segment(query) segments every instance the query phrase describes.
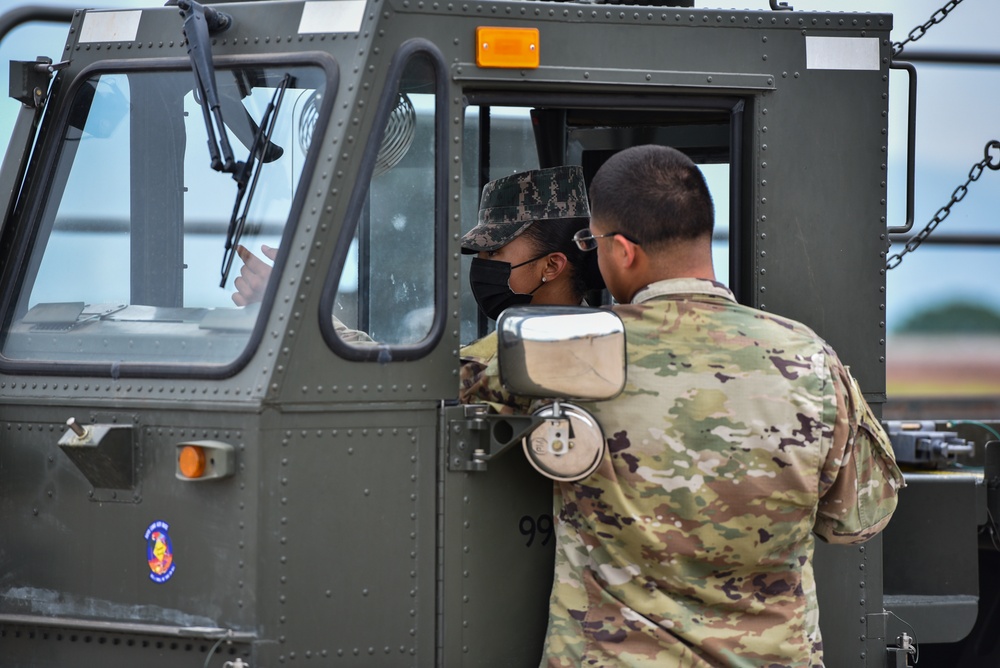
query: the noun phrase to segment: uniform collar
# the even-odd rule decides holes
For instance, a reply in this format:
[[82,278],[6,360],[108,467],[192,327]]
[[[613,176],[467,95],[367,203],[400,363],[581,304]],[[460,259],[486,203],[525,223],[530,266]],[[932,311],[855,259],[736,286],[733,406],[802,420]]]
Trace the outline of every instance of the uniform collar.
[[735,302],[735,297],[729,288],[722,284],[712,280],[697,278],[678,278],[654,282],[639,290],[633,298],[631,303],[638,304],[659,297],[686,294],[700,294],[720,297]]

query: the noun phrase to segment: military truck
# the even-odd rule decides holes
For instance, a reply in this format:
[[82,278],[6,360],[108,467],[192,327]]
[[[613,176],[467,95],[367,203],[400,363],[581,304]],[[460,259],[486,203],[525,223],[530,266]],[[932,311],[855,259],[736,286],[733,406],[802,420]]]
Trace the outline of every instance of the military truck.
[[[539,662],[552,568],[552,483],[530,464],[520,446],[539,418],[498,416],[458,403],[459,349],[489,329],[468,292],[458,238],[474,224],[480,189],[488,180],[522,169],[579,163],[590,178],[607,157],[629,145],[674,145],[703,165],[717,205],[717,266],[742,303],[805,321],[839,350],[877,412],[885,401],[885,277],[888,242],[886,167],[891,15],[802,12],[772,1],[770,10],[694,8],[691,0],[650,4],[490,0],[312,0],[199,4],[180,0],[164,8],[71,11],[64,50],[50,57],[12,63],[10,95],[21,104],[0,179],[0,666],[275,666],[279,665],[534,666]],[[905,666],[916,659],[912,638],[929,643],[957,641],[974,626],[979,594],[974,569],[953,580],[908,570],[927,546],[906,543],[920,527],[920,511],[862,547],[819,547],[817,565],[826,656],[829,666]],[[976,559],[979,527],[986,524],[988,472],[947,478],[914,473],[900,508],[921,489],[932,509],[946,486],[953,495],[960,559]],[[240,246],[278,249],[261,302],[238,308],[232,300]],[[922,431],[902,423],[896,430],[917,455],[934,449]],[[558,319],[552,326],[566,340],[596,333]],[[944,457],[975,447],[960,439]]]

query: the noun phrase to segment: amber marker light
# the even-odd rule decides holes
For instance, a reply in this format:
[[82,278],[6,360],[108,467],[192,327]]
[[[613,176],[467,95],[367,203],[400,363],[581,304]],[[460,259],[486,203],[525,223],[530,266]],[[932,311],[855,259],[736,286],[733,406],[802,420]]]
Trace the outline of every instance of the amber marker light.
[[539,52],[539,30],[535,28],[480,27],[476,28],[477,43],[476,62],[479,67],[488,68],[538,68],[540,63]]
[[192,445],[185,445],[180,451],[178,458],[178,464],[180,473],[188,478],[195,479],[202,477],[206,469],[206,455],[203,447]]

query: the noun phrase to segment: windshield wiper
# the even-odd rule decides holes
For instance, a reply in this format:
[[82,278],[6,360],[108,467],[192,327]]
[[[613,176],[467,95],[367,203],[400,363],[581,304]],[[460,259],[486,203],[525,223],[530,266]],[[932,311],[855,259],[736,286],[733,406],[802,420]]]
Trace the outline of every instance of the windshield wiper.
[[220,287],[225,287],[234,257],[245,226],[246,219],[260,173],[260,167],[264,164],[279,110],[284,98],[284,94],[291,80],[291,74],[286,74],[277,87],[263,114],[254,136],[247,160],[238,164],[233,177],[237,182],[238,190],[227,232],[222,267]]
[[[233,22],[229,15],[191,0],[171,0],[166,4],[178,6],[184,19],[183,31],[188,43],[188,51],[205,124],[212,170],[233,174],[238,190],[226,236],[220,287],[225,287],[238,244],[243,231],[262,163],[276,160],[284,151],[270,142],[277,113],[291,78],[287,73],[272,96],[259,125],[255,124],[247,111],[242,109],[253,135],[248,158],[244,163],[235,161],[223,116],[210,46],[210,35],[226,30]],[[237,130],[236,135],[245,143],[246,137]]]
[[226,30],[232,23],[231,17],[210,7],[203,6],[194,0],[176,0],[176,4],[184,18],[183,31],[188,43],[188,49],[206,127],[212,170],[234,174],[238,168],[228,138],[223,119],[210,46],[210,35]]

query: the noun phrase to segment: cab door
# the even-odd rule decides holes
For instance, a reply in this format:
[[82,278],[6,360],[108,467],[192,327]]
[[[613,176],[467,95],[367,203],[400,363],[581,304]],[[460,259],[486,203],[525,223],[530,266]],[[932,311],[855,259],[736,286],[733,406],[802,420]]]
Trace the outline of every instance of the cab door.
[[[518,442],[477,470],[466,465],[471,447],[489,448],[489,438],[511,433],[517,427],[477,419],[467,407],[446,408],[442,428],[446,460],[443,471],[442,665],[449,666],[536,666],[541,660],[553,571],[555,538],[553,528],[553,483],[529,465]],[[518,95],[466,90],[463,139],[461,214],[463,234],[476,224],[481,188],[490,180],[521,171],[567,164],[583,166],[588,181],[612,153],[636,144],[659,143],[685,149],[705,170],[717,206],[716,237],[713,245],[721,281],[739,275],[738,254],[729,252],[733,242],[730,230],[739,229],[741,211],[728,203],[741,201],[731,194],[740,188],[739,152],[743,105],[739,99],[696,100],[705,111],[693,114],[686,110],[695,101],[679,97],[634,103],[636,107],[622,110],[623,99],[590,96],[588,100],[569,95]],[[462,256],[462,341],[464,345],[487,333],[495,325],[478,310],[467,281],[471,256]],[[606,293],[587,295],[589,304],[611,303]]]

